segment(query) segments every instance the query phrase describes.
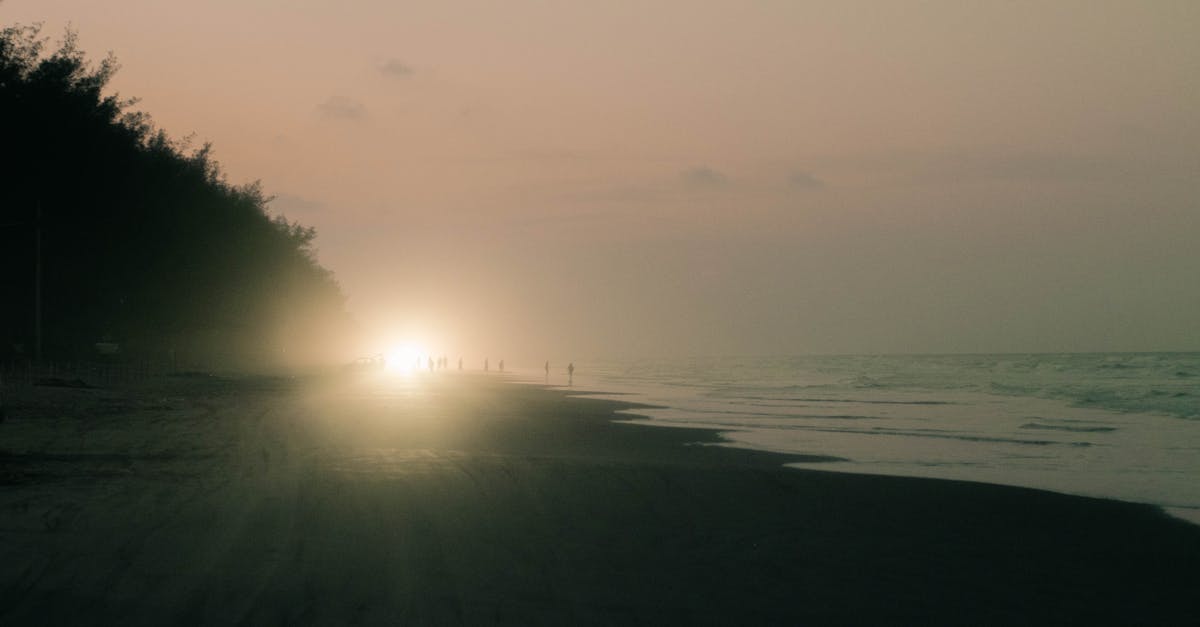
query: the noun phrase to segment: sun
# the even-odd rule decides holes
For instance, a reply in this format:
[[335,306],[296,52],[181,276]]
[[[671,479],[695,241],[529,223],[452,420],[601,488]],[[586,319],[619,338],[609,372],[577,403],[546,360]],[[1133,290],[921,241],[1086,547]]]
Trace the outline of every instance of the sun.
[[409,342],[393,346],[384,354],[385,364],[385,371],[399,373],[409,373],[419,368],[419,361],[428,354],[423,347],[415,343]]

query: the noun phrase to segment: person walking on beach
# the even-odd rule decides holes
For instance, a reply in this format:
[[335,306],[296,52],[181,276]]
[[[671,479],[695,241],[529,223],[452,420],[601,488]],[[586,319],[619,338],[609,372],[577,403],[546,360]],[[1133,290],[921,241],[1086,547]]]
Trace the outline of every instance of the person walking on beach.
[[500,360],[498,364],[499,370],[502,374],[504,371],[504,359]]
[[569,363],[567,370],[569,377],[568,385],[573,385],[573,375],[575,368],[573,362]]
[[550,362],[546,360],[544,367],[545,375],[547,383],[548,382],[550,371]]

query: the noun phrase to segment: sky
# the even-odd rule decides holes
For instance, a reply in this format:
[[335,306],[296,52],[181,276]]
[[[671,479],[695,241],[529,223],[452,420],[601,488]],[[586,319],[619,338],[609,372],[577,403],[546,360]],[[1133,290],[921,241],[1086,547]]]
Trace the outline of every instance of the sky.
[[318,229],[319,259],[339,277],[352,313],[378,343],[417,342],[433,350],[513,363],[699,355],[1200,350],[1200,36],[1200,3],[1192,1],[912,2],[797,1],[423,2],[300,0],[112,0],[2,0],[0,23],[39,23],[56,40],[70,23],[93,60],[112,52],[123,66],[110,85],[174,137],[210,142],[231,183],[261,182],[274,211]]

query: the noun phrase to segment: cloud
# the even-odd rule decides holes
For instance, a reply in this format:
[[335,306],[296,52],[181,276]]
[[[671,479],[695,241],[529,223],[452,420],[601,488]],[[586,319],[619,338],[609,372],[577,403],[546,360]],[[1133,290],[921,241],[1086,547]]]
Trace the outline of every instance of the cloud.
[[1060,181],[1065,180],[1088,180],[1105,178],[1115,173],[1114,163],[1092,156],[1028,152],[1005,152],[977,151],[945,154],[934,157],[931,164],[935,176],[956,180]]
[[789,177],[788,181],[793,188],[811,190],[825,188],[825,182],[809,173],[801,171],[795,171]]
[[397,59],[390,59],[378,66],[379,72],[391,78],[406,78],[410,76],[414,73],[414,69],[410,66]]
[[341,96],[333,96],[316,107],[322,117],[333,119],[356,120],[366,119],[367,113],[366,107],[361,103],[351,99]]
[[585,162],[591,160],[594,156],[583,152],[570,150],[540,149],[530,149],[528,150],[517,150],[510,153],[513,158],[534,162],[547,163],[580,162]]
[[655,185],[644,183],[625,183],[591,188],[567,194],[563,197],[579,201],[621,205],[628,204],[643,204],[663,200],[665,190]]
[[1136,156],[1005,150],[982,147],[934,152],[899,152],[860,156],[853,165],[873,174],[889,176],[925,184],[990,182],[1011,183],[1040,183],[1126,180],[1172,174],[1171,167]]
[[295,143],[291,137],[285,134],[274,134],[269,140],[269,145],[276,149],[287,150],[294,149]]
[[728,178],[720,172],[706,166],[700,166],[684,170],[680,175],[685,185],[690,188],[703,189],[708,189],[722,187],[728,184]]

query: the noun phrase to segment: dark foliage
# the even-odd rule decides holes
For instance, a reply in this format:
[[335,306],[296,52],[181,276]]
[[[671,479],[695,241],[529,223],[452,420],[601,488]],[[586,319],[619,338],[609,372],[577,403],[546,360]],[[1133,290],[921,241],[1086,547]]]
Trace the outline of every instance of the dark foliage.
[[80,358],[95,351],[96,341],[120,343],[122,354],[166,359],[169,355],[207,361],[230,359],[272,361],[286,354],[313,353],[312,337],[333,337],[349,328],[342,293],[330,273],[314,261],[313,230],[269,214],[259,184],[236,186],[226,182],[207,144],[195,150],[155,129],[147,116],[103,89],[118,67],[113,56],[91,66],[70,32],[54,52],[48,52],[38,27],[15,26],[0,30],[0,263],[0,357],[33,356],[36,229],[40,213],[43,347],[47,357]]

